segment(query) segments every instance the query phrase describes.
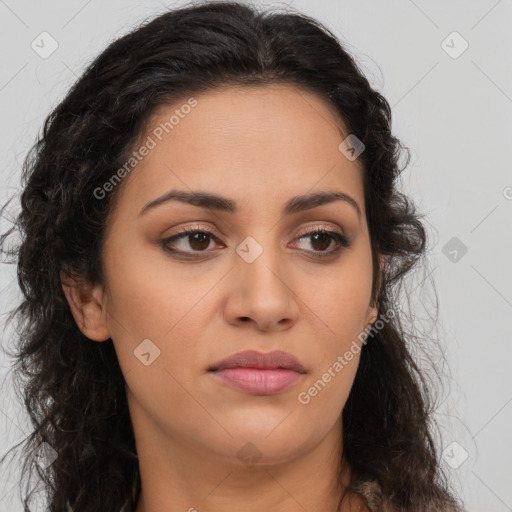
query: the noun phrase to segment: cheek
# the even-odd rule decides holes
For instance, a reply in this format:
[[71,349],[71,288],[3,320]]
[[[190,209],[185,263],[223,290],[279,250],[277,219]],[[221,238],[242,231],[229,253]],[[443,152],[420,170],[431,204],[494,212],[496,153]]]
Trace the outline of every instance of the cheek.
[[329,327],[326,331],[332,338],[336,349],[341,349],[364,329],[371,297],[372,275],[371,259],[364,253],[354,252],[343,261],[343,255],[339,265],[326,275],[311,281],[306,280],[303,288],[307,298],[306,302],[318,317],[320,323]]
[[113,242],[105,261],[110,295],[109,307],[126,330],[137,333],[138,337],[154,337],[158,339],[167,338],[179,323],[187,323],[187,314],[200,305],[200,299],[215,282],[214,277],[196,265],[177,264],[171,261],[159,247],[136,246],[126,250],[127,245],[120,240],[116,243]]
[[300,391],[302,395],[297,396],[297,402],[308,411],[308,418],[321,413],[329,423],[336,421],[348,397],[358,366],[361,351],[365,347],[361,347],[371,294],[372,276],[371,255],[369,251],[355,251],[343,261],[343,255],[339,265],[328,278],[323,278],[315,283],[305,283],[304,290],[312,290],[307,301],[318,317],[316,322],[324,334],[319,337],[316,348],[317,360],[310,377]]
[[[174,376],[184,385],[192,381],[194,369],[189,363],[198,359],[198,342],[204,335],[205,325],[209,323],[213,310],[210,298],[214,296],[215,285],[219,284],[219,273],[205,271],[204,266],[191,264],[187,266],[169,261],[163,253],[158,254],[158,249],[126,250],[122,252],[123,243],[119,243],[117,248],[112,244],[109,255],[105,260],[109,293],[108,303],[109,327],[119,361],[127,380],[131,377],[134,385],[148,387],[152,386],[154,390],[173,388],[176,384],[170,376]],[[149,353],[150,364],[147,368],[137,355]],[[205,296],[210,289],[210,295]]]
[[[370,295],[371,280],[366,276],[362,267],[356,272],[349,272],[347,267],[347,272],[341,271],[338,277],[323,284],[318,292],[310,297],[313,310],[318,313],[317,324],[324,334],[317,339],[315,351],[317,357],[310,376],[298,392],[296,398],[298,410],[303,412],[303,418],[310,428],[318,433],[331,426],[338,420],[351,389],[357,371],[361,350],[361,335],[363,331]],[[317,420],[321,417],[322,421]]]
[[189,418],[202,418],[204,412],[185,391],[194,387],[194,369],[191,362],[197,359],[197,341],[202,330],[198,320],[205,315],[203,304],[200,299],[215,282],[208,277],[191,279],[183,272],[177,272],[168,265],[142,257],[135,253],[126,251],[123,255],[119,250],[116,257],[106,261],[109,289],[108,310],[111,335],[131,400],[134,421],[148,413],[162,428],[169,428],[186,409]]
[[298,390],[295,408],[301,415],[303,425],[318,435],[324,435],[339,419],[350,392],[356,373],[359,359],[359,355],[355,354],[351,360],[342,363],[337,359],[337,355],[327,358],[326,362],[318,372],[313,373],[306,383]]

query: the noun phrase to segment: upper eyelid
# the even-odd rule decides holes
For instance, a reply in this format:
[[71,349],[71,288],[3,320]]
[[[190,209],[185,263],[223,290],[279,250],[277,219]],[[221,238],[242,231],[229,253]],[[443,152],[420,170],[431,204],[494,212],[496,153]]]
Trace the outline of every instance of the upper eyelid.
[[[187,238],[192,233],[196,233],[198,232],[205,233],[210,236],[215,242],[219,242],[225,245],[219,238],[218,236],[209,229],[196,226],[187,226],[180,229],[180,231],[162,240],[162,244],[166,245],[172,242],[179,241]],[[350,239],[343,230],[339,231],[335,229],[319,225],[313,225],[299,232],[292,240],[299,240],[305,237],[311,236],[317,232],[333,233],[346,242],[343,245],[350,245],[351,243]],[[211,252],[209,251],[178,251],[177,252],[188,253],[192,253]],[[338,239],[337,241],[338,245],[340,242]]]
[[[219,236],[210,228],[193,225],[191,226],[186,226],[174,234],[170,236],[165,238],[164,241],[168,241],[174,239],[183,238],[191,232],[202,232],[206,233],[210,235],[215,239],[219,240]],[[319,224],[315,224],[307,227],[299,231],[299,232],[294,239],[300,238],[318,230],[329,232],[334,232],[340,235],[347,237],[347,236],[344,230],[339,228],[340,227],[336,228]]]
[[300,231],[298,235],[297,234],[295,238],[300,238],[300,237],[309,235],[311,232],[315,232],[317,230],[328,232],[334,232],[344,236],[346,236],[344,230],[340,230],[339,228],[335,228],[327,226],[319,225],[312,225]]

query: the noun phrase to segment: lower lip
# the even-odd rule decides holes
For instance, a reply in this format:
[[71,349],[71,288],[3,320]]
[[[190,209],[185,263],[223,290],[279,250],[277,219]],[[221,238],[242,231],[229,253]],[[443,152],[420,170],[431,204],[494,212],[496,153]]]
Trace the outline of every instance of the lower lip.
[[234,388],[239,389],[251,394],[260,395],[270,395],[278,393],[291,386],[299,380],[303,374],[290,369],[262,369],[237,367],[215,371],[212,374]]

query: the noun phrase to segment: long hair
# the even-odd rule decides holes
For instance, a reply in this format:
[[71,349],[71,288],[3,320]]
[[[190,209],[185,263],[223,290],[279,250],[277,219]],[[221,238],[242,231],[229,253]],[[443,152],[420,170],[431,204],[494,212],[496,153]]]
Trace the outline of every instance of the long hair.
[[[137,27],[113,42],[89,65],[57,107],[46,118],[42,132],[23,162],[21,208],[12,228],[1,237],[1,246],[16,229],[22,235],[18,245],[8,253],[16,257],[18,282],[24,298],[11,314],[18,319],[17,341],[13,373],[33,429],[24,441],[23,477],[36,473],[43,483],[50,512],[129,512],[135,509],[141,486],[135,442],[125,392],[125,383],[111,339],[103,343],[93,343],[79,331],[62,290],[60,272],[65,266],[75,275],[94,283],[103,283],[101,259],[106,225],[121,185],[99,200],[94,194],[126,161],[155,109],[224,85],[254,85],[287,84],[323,97],[339,114],[349,131],[366,145],[359,158],[364,170],[364,194],[374,270],[372,296],[380,314],[396,307],[395,288],[426,252],[426,230],[413,202],[398,190],[399,161],[405,146],[391,133],[391,109],[385,98],[372,88],[360,68],[331,31],[312,18],[296,12],[261,11],[244,3],[210,2],[173,9]],[[411,354],[410,342],[397,314],[369,336],[361,352],[358,370],[342,416],[343,460],[351,469],[352,480],[346,492],[364,497],[371,512],[383,510],[421,512],[459,509],[444,476],[433,435],[431,388]],[[44,469],[33,455],[44,448],[58,457]],[[23,504],[28,512],[31,490],[27,484]],[[384,256],[387,264],[383,272],[379,271],[378,256]]]

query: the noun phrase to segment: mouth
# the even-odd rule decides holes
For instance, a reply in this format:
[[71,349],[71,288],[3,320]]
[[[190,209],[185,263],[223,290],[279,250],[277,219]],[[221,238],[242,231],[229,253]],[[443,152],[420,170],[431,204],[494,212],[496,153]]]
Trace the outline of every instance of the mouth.
[[208,370],[214,378],[231,387],[255,395],[272,395],[285,390],[297,382],[307,373],[303,365],[292,355],[282,351],[276,351],[264,353],[251,350],[235,354],[211,366]]

